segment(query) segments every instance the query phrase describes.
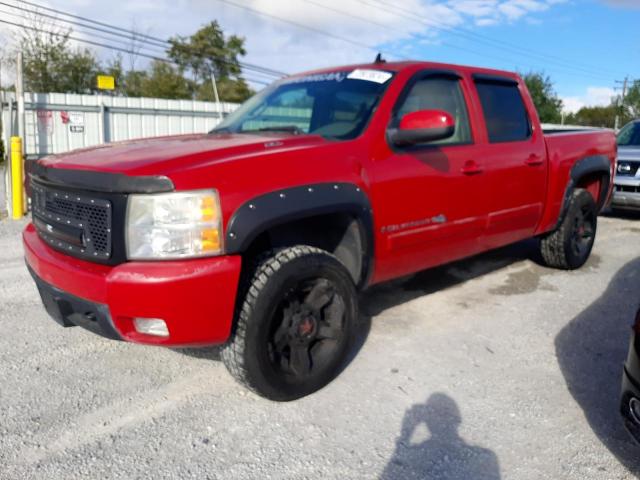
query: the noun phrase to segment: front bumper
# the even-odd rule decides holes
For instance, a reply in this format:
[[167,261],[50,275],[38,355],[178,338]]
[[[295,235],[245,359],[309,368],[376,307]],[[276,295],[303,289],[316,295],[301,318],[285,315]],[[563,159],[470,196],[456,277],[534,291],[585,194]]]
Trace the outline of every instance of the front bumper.
[[640,360],[638,347],[640,347],[640,340],[634,332],[631,339],[628,357],[623,370],[622,392],[620,410],[627,429],[637,442],[640,443],[640,419],[637,414],[634,416],[631,411],[630,403],[634,398],[640,401]]
[[614,181],[614,187],[611,204],[614,208],[629,209],[640,209],[640,179],[632,178],[626,178],[616,177]]
[[[172,346],[202,346],[224,343],[230,335],[241,267],[241,256],[227,256],[177,261],[139,262],[128,262],[115,266],[110,266],[89,262],[65,255],[52,249],[41,240],[31,223],[22,232],[26,262],[37,283],[47,310],[60,323],[67,326],[79,325],[106,336],[139,343]],[[139,333],[135,330],[133,319],[138,317],[163,319],[169,330],[168,338]]]

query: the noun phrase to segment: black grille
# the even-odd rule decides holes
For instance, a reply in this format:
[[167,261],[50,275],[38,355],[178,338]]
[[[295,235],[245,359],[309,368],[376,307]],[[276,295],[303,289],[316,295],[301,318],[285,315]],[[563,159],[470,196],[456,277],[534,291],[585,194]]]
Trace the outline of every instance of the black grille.
[[640,163],[624,161],[619,161],[617,168],[617,174],[620,176],[629,176],[634,177],[640,167]]
[[615,185],[615,189],[617,192],[634,193],[640,193],[640,187],[636,186],[619,185]]
[[108,199],[94,197],[90,194],[73,192],[58,189],[32,182],[32,204],[34,223],[41,237],[54,248],[64,251],[71,255],[104,261],[112,256],[112,203]]

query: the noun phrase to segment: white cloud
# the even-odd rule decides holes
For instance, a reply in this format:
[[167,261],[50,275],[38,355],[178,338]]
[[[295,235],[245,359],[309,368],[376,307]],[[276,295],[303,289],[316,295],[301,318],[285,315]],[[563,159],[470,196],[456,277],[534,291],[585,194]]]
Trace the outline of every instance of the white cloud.
[[[449,28],[464,27],[475,24],[477,28],[532,19],[538,14],[565,0],[404,0],[400,2],[373,0],[248,0],[245,4],[257,10],[339,36],[348,38],[359,44],[383,49],[397,54],[395,58],[417,56],[418,46],[430,43],[437,43],[442,32]],[[228,28],[247,38],[248,59],[291,72],[317,67],[368,60],[376,53],[372,50],[290,25],[271,18],[261,17],[221,2],[218,17],[224,27]],[[211,0],[191,0],[190,5],[204,9],[211,9]]]
[[575,113],[583,107],[602,106],[609,105],[613,97],[615,97],[616,93],[611,87],[589,86],[583,95],[562,97],[565,112],[570,113]]
[[[46,0],[47,4],[55,8],[130,29],[134,18],[138,31],[164,38],[177,34],[186,35],[193,33],[203,24],[213,20],[218,20],[226,34],[236,34],[246,38],[247,55],[244,61],[288,72],[292,72],[333,65],[372,60],[378,48],[389,51],[388,58],[415,57],[425,44],[438,44],[443,30],[458,27],[481,29],[500,24],[536,20],[536,16],[554,5],[569,0],[279,0],[228,0],[272,16],[259,15],[218,0],[112,0],[108,2],[96,2],[88,0]],[[278,20],[274,16],[318,30],[313,32]],[[102,56],[109,58],[114,54],[105,51]],[[346,38],[355,43],[346,42],[340,38]],[[16,5],[18,0],[8,0]],[[328,36],[316,31],[327,32]]]
[[626,8],[633,8],[637,9],[640,8],[640,2],[637,0],[604,0],[604,3],[607,4],[617,7]]

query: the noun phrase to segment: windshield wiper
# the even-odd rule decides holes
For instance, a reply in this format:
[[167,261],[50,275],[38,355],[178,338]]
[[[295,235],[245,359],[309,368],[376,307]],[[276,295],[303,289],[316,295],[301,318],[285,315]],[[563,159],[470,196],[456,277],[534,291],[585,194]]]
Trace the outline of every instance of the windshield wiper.
[[297,135],[306,133],[301,129],[294,125],[283,125],[279,126],[263,127],[252,131],[265,132],[281,132],[292,133]]

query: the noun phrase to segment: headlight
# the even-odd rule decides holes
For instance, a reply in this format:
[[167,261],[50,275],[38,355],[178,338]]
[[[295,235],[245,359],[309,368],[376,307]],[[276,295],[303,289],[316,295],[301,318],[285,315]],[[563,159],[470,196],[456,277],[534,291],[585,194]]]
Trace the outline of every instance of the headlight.
[[165,259],[208,256],[222,253],[222,227],[219,197],[216,190],[197,191],[147,195],[130,195],[128,201],[126,227],[126,236],[127,258],[132,259]]

